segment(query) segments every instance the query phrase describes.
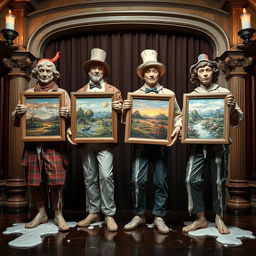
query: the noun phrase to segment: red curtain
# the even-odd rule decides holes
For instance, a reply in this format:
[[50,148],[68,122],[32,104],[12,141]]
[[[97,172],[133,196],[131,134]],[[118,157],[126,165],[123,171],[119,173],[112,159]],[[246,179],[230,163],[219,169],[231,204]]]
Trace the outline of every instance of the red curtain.
[[[59,38],[49,43],[45,48],[44,57],[50,58],[54,56],[57,51],[61,51],[61,58],[56,64],[57,68],[60,72],[61,76],[58,82],[59,86],[65,89],[69,92],[74,92],[84,85],[88,81],[88,77],[83,70],[83,63],[89,59],[91,49],[97,47],[104,49],[107,53],[107,57],[106,62],[111,66],[111,71],[107,81],[120,89],[125,100],[128,92],[134,91],[142,85],[143,81],[138,78],[136,74],[136,67],[142,63],[140,53],[145,49],[155,49],[158,53],[158,61],[162,62],[167,68],[167,72],[160,80],[161,84],[175,92],[179,104],[182,109],[182,94],[194,90],[189,80],[189,67],[197,61],[197,56],[201,53],[207,53],[211,59],[214,52],[209,42],[204,39],[194,35],[167,31],[146,31],[117,31],[76,34]],[[119,138],[120,142],[114,151],[114,166],[115,188],[116,203],[119,210],[123,210],[132,209],[132,205],[130,187],[131,155],[132,145],[123,143],[124,139],[124,128],[120,123],[119,128]],[[178,143],[170,149],[169,160],[169,174],[168,178],[169,190],[169,196],[168,209],[175,210],[187,210],[185,182],[185,175],[188,146]],[[65,208],[85,210],[85,206],[84,187],[80,157],[77,149],[69,146],[71,164],[69,168],[66,188],[65,191]],[[149,170],[148,195],[148,206],[151,210],[154,193],[152,182],[152,172]]]

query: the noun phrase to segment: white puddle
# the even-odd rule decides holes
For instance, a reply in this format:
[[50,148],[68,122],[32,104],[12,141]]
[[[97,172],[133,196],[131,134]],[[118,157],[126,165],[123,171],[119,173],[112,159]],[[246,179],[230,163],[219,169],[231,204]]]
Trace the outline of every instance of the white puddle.
[[[21,223],[13,224],[13,226],[8,228],[2,233],[7,235],[12,234],[22,234],[22,235],[11,241],[8,244],[13,247],[24,248],[32,247],[42,243],[43,241],[42,235],[43,236],[59,233],[58,227],[54,224],[53,220],[49,220],[49,222],[45,224],[41,224],[37,227],[30,229],[25,228],[25,223]],[[75,227],[77,223],[75,222],[67,222],[70,228],[71,227]]]
[[[189,235],[199,237],[209,236],[216,237],[216,240],[220,243],[224,245],[241,245],[242,243],[241,239],[245,238],[254,239],[256,238],[251,231],[241,229],[237,227],[232,226],[228,227],[231,233],[223,235],[219,233],[214,223],[208,223],[208,227],[206,228],[199,229],[195,231],[192,231],[188,232]],[[183,224],[188,225],[192,223],[193,222],[186,222]]]

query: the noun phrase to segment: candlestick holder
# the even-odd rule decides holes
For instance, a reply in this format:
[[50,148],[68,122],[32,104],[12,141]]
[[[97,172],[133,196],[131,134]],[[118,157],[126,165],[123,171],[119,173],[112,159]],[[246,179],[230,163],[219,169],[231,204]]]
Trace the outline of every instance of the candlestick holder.
[[2,29],[1,32],[2,33],[4,38],[6,39],[6,43],[9,45],[12,45],[13,44],[13,40],[19,35],[18,32],[14,31],[16,30],[8,29]]
[[248,45],[251,41],[250,39],[253,35],[256,30],[252,28],[247,28],[240,30],[238,33],[239,36],[244,40],[243,43],[243,44]]

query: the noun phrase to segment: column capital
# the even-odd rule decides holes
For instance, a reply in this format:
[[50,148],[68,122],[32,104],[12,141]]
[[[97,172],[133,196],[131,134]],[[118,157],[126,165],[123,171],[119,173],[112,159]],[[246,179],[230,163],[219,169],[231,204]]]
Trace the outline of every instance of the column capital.
[[10,69],[9,75],[11,75],[17,73],[25,73],[25,75],[29,76],[33,65],[33,63],[36,59],[30,52],[26,51],[17,51],[13,52],[11,57],[9,58],[4,58],[3,63],[4,61],[4,65]]
[[243,76],[247,74],[245,70],[246,68],[252,64],[253,60],[253,58],[246,55],[244,50],[236,49],[238,50],[228,50],[221,55],[218,59],[219,65],[221,70],[226,74],[226,78],[227,80],[232,76],[236,75],[237,76]]

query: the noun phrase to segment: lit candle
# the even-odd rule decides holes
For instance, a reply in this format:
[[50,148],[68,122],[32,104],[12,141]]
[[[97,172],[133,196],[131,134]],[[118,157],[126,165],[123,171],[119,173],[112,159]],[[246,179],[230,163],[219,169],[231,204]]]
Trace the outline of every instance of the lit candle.
[[242,25],[242,29],[252,28],[251,27],[251,16],[250,14],[246,12],[245,7],[243,10],[243,14],[240,16]]
[[8,29],[14,30],[14,28],[15,16],[13,15],[11,10],[10,9],[8,13],[5,17],[6,24],[5,28]]

